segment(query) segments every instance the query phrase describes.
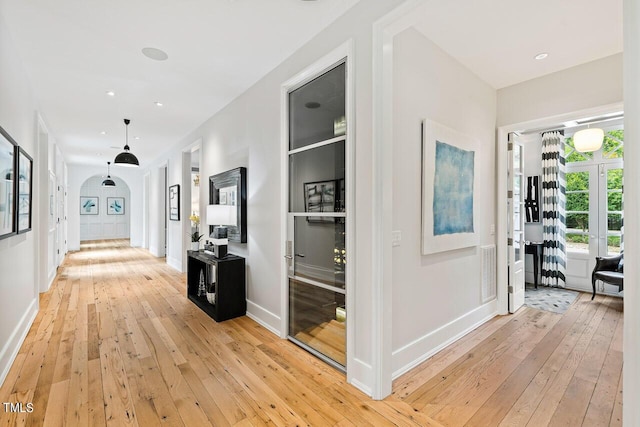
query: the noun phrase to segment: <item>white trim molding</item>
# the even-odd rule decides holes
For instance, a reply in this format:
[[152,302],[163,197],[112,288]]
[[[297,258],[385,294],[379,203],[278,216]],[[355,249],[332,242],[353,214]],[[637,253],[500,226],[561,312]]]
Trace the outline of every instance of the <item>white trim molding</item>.
[[0,351],[0,386],[2,385],[11,367],[14,362],[32,324],[38,312],[39,306],[39,300],[37,296],[32,301],[8,340]]
[[280,325],[281,327],[281,317],[271,312],[259,305],[247,299],[247,310],[246,315],[250,318],[258,323],[276,335],[281,337]]
[[393,379],[397,378],[420,364],[448,346],[452,344],[497,315],[497,300],[492,301],[477,308],[469,312],[433,331],[421,337],[393,352]]
[[[287,222],[288,214],[289,172],[288,167],[289,163],[288,102],[288,92],[308,82],[344,60],[347,70],[346,81],[346,109],[345,113],[347,126],[346,139],[346,156],[345,160],[346,172],[347,215],[346,220],[346,246],[350,259],[350,266],[347,270],[346,279],[346,311],[353,320],[357,315],[355,301],[355,274],[356,268],[355,239],[355,123],[354,42],[351,38],[312,64],[302,70],[281,85],[281,244],[281,300],[280,337],[286,338],[288,329],[288,267],[285,257],[288,226]],[[366,384],[358,375],[355,369],[355,322],[347,322],[347,381],[355,385],[359,381]],[[366,390],[367,386],[357,387]]]
[[625,145],[624,162],[633,166],[626,169],[624,178],[625,192],[625,217],[633,220],[625,222],[625,281],[630,284],[625,290],[625,297],[623,351],[623,426],[640,426],[640,406],[637,402],[640,396],[640,359],[638,342],[640,341],[640,288],[638,287],[640,251],[640,226],[637,220],[640,216],[640,172],[636,166],[640,160],[640,124],[637,119],[640,114],[640,83],[637,77],[640,72],[640,28],[637,24],[640,19],[640,3],[636,0],[623,0],[623,26],[624,36],[623,77],[625,117],[625,140],[630,143]]
[[393,153],[392,137],[393,123],[393,37],[412,25],[414,18],[411,13],[427,0],[408,0],[373,24],[373,192],[373,220],[372,231],[373,241],[372,280],[373,318],[371,319],[373,388],[371,396],[375,399],[383,399],[391,393],[392,389],[392,259],[391,247],[393,191],[392,187],[393,165],[389,160]]

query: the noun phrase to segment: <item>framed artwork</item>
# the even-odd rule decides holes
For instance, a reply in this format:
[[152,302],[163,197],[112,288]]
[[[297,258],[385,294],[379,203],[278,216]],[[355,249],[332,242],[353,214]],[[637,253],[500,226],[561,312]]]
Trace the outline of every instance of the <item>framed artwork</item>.
[[423,120],[422,195],[422,254],[424,255],[474,246],[478,244],[479,239],[476,216],[477,196],[475,189],[475,142],[469,137],[430,120]]
[[179,184],[177,184],[169,187],[169,219],[173,221],[180,221],[180,188]]
[[[227,226],[227,232],[229,241],[243,243],[247,243],[247,218],[246,213],[247,209],[246,168],[240,167],[218,174],[209,177],[209,204],[216,204],[236,206],[237,215],[236,226]],[[213,226],[210,226],[210,233],[213,232]]]
[[91,196],[80,196],[80,215],[99,215],[99,198]]
[[107,197],[107,215],[124,215],[125,211],[125,201],[124,197]]
[[32,182],[33,160],[20,146],[19,150],[18,161],[18,182],[17,231],[19,233],[24,233],[30,231],[32,228],[32,211],[31,207],[32,203]]
[[16,221],[16,212],[17,210],[15,192],[16,194],[16,176],[18,149],[18,145],[8,133],[0,126],[0,239],[6,238],[16,233],[17,226]]
[[527,176],[525,205],[526,221],[527,223],[536,222],[540,222],[540,188],[541,176]]
[[[333,180],[325,181],[308,183],[304,183],[304,192],[305,212],[336,212],[336,203],[340,198],[338,192],[337,181]],[[307,222],[324,222],[331,223],[335,222],[335,217],[311,216],[307,216]]]

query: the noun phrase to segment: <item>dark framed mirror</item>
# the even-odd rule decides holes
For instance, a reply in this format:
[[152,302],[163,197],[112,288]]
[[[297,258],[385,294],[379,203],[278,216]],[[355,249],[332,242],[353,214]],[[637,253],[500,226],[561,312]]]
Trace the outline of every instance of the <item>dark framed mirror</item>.
[[[237,215],[236,226],[230,226],[226,229],[229,242],[247,243],[247,219],[246,215],[247,205],[246,176],[246,168],[240,167],[218,174],[209,177],[209,204],[232,205],[236,206]],[[213,226],[209,225],[209,233],[213,233]]]

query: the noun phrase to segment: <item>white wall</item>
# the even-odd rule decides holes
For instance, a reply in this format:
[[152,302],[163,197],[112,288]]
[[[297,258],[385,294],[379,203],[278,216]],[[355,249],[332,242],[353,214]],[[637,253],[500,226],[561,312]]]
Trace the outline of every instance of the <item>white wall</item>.
[[[68,209],[67,213],[68,223],[68,249],[71,251],[80,250],[80,198],[82,185],[89,179],[94,177],[96,172],[96,168],[91,166],[68,165],[68,186],[67,199]],[[130,191],[130,199],[125,208],[129,212],[130,218],[130,228],[129,233],[131,246],[138,247],[142,245],[142,211],[143,205],[142,200],[143,174],[141,170],[131,168],[113,167],[111,170],[111,177],[120,179],[127,185]],[[107,206],[101,203],[101,210]]]
[[428,118],[469,136],[476,141],[474,184],[480,203],[476,204],[477,220],[475,227],[480,237],[480,245],[494,244],[496,239],[490,233],[491,225],[495,223],[495,133],[496,91],[414,29],[410,28],[395,36],[393,50],[394,59],[393,78],[393,229],[402,232],[401,244],[393,248],[392,333],[393,356],[392,365],[395,376],[414,365],[432,351],[495,312],[495,302],[483,306],[481,295],[480,253],[477,247],[445,252],[426,256],[421,256],[421,121]]
[[632,285],[625,288],[623,385],[623,425],[628,426],[640,426],[640,406],[638,402],[640,394],[640,349],[638,345],[640,341],[640,289],[638,285],[640,253],[640,229],[638,219],[640,215],[640,174],[637,166],[640,162],[640,121],[640,83],[638,79],[640,72],[640,28],[637,24],[640,20],[640,3],[635,0],[624,0],[624,88],[625,110],[625,140],[633,142],[625,146],[625,163],[635,166],[625,169],[625,216],[633,220],[625,222],[625,255],[626,261],[625,282]]
[[0,240],[0,384],[2,383],[33,320],[37,311],[39,286],[37,270],[37,248],[39,244],[47,245],[47,236],[39,226],[39,200],[42,190],[37,184],[42,172],[47,170],[47,164],[41,162],[37,155],[37,134],[36,113],[37,107],[30,84],[9,36],[2,16],[0,16],[0,82],[0,124],[34,159],[34,181],[32,231]]
[[498,99],[497,122],[498,127],[558,116],[564,114],[621,102],[623,98],[622,75],[622,54],[618,54],[594,61],[498,90]]
[[[129,186],[121,179],[114,176],[112,178],[116,185],[105,187],[101,185],[105,177],[101,176],[95,176],[88,179],[82,184],[80,192],[80,197],[98,197],[98,210],[97,215],[80,215],[80,241],[106,239],[118,239],[129,238],[130,217],[129,206],[131,200]],[[108,209],[109,198],[119,197],[124,199],[123,214],[119,215],[109,214]]]
[[[355,102],[356,113],[350,124],[355,135],[356,167],[356,205],[351,213],[355,216],[355,253],[351,254],[350,266],[355,269],[356,280],[355,287],[356,312],[348,314],[356,332],[354,349],[355,362],[349,365],[348,380],[356,382],[364,389],[371,389],[373,380],[372,363],[373,346],[369,332],[372,324],[372,198],[372,23],[401,2],[397,0],[382,2],[360,2],[330,26],[230,104],[177,144],[175,150],[161,155],[147,170],[151,172],[151,230],[158,221],[154,216],[154,188],[158,187],[157,167],[168,161],[170,179],[176,184],[181,173],[181,150],[202,137],[203,161],[201,165],[200,213],[208,202],[208,176],[242,166],[247,167],[248,215],[248,242],[244,244],[231,243],[228,250],[246,258],[248,314],[275,331],[280,331],[280,320],[286,307],[281,306],[281,284],[284,279],[281,275],[282,252],[280,203],[281,197],[281,175],[280,95],[281,85],[302,70],[351,38],[354,43]],[[167,250],[174,253],[170,243]]]

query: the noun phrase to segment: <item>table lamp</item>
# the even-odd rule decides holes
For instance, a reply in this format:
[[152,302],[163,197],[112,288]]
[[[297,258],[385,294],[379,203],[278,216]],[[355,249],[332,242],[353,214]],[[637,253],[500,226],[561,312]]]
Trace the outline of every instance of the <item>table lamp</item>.
[[213,232],[209,235],[212,240],[214,256],[218,258],[222,258],[226,256],[227,252],[228,238],[228,231],[226,226],[230,225],[233,226],[237,225],[237,207],[233,205],[207,205],[206,220],[208,225],[214,226]]

